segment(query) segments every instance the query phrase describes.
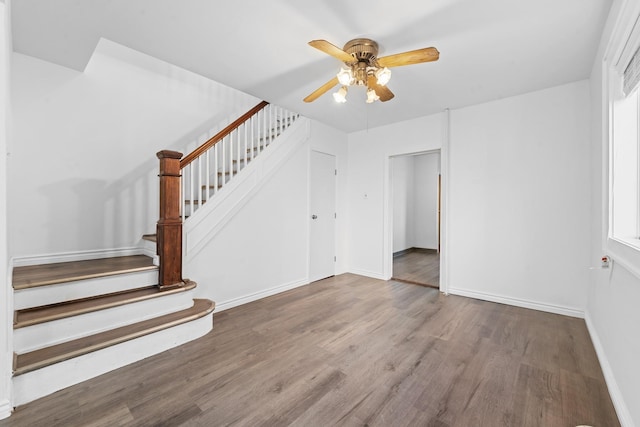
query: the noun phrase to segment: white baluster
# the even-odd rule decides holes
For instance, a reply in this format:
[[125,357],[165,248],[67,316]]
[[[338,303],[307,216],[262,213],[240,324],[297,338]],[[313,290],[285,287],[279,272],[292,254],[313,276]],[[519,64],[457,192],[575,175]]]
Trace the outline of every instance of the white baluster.
[[[273,116],[275,108],[270,108],[269,121],[269,128],[268,132],[269,143],[271,143],[273,134],[273,127],[274,129],[273,122]],[[271,104],[268,106],[271,107]],[[266,140],[265,143],[266,145]]]
[[267,110],[270,106],[269,105],[265,107],[264,111],[265,111],[263,119],[263,134],[262,138],[258,142],[258,148],[259,146],[258,153],[262,151],[264,144],[266,140],[268,120],[267,115]]
[[197,192],[198,203],[197,205],[199,209],[202,205],[202,164],[201,159],[202,161],[202,156],[198,156],[198,181]]
[[219,168],[218,151],[219,143],[214,145],[214,190],[214,194],[217,193],[218,189],[218,174]]
[[205,188],[205,200],[208,201],[210,196],[209,192],[210,188],[210,151],[212,150],[207,150],[205,154],[206,155],[206,159],[205,164],[206,162]]
[[[180,190],[180,198],[179,198],[181,205],[181,214],[183,223],[185,221],[186,207],[184,196],[186,194],[186,190],[185,186],[187,185],[187,180],[183,174],[187,171],[182,171],[182,174]],[[190,167],[188,164],[187,168]]]
[[[259,110],[257,115],[256,113],[255,121],[252,117],[251,120],[251,156],[253,159],[253,155],[255,147],[254,142],[255,144],[256,136],[256,126],[259,126],[260,122],[260,112]],[[245,164],[247,163],[246,161]]]
[[189,184],[190,189],[189,204],[190,208],[189,215],[193,215],[194,209],[193,203],[194,199],[194,176],[193,178],[194,170],[194,166],[192,162],[190,165],[190,186]]
[[248,126],[249,128],[251,122],[251,118],[249,118],[247,122],[244,125],[244,148],[243,157],[244,161],[242,163],[242,159],[238,159],[237,166],[237,170],[240,171],[240,166],[246,166],[247,160],[248,140]]
[[224,180],[225,175],[226,159],[226,137],[224,137],[221,142],[222,144],[222,166],[221,175],[220,175],[222,179],[221,182],[221,187],[224,187],[225,183],[225,178]]
[[[230,141],[229,158],[228,163],[229,161],[229,170],[228,168],[229,174],[229,180],[232,178],[233,174],[233,162],[232,164],[233,156],[234,141],[233,134],[233,130],[229,135]],[[227,181],[226,176],[224,177],[225,181]]]

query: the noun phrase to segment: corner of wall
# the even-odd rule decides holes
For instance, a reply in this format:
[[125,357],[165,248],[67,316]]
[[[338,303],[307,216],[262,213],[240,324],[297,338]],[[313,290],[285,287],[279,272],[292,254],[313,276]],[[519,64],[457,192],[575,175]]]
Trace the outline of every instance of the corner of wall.
[[596,329],[590,316],[588,310],[585,314],[585,320],[589,334],[597,355],[607,386],[611,398],[618,417],[622,427],[631,427],[634,425],[621,391],[617,382],[603,346]]

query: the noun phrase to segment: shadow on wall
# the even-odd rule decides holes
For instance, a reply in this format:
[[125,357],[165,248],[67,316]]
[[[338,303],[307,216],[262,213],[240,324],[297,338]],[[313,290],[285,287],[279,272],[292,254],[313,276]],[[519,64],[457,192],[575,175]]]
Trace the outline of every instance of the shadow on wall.
[[158,219],[159,207],[159,180],[158,176],[159,164],[156,153],[162,149],[177,151],[185,155],[192,151],[224,128],[228,123],[236,118],[219,114],[204,122],[195,129],[187,133],[172,144],[157,151],[150,150],[147,157],[129,173],[125,175],[103,188],[102,193],[106,212],[104,226],[104,230],[112,230],[112,233],[105,233],[103,240],[109,247],[113,247],[124,242],[129,242],[129,245],[136,245],[144,234],[155,234],[155,226]]
[[[168,149],[187,153],[259,102],[256,98],[145,55],[143,63],[121,61],[115,52],[108,51],[94,56],[86,71],[81,73],[16,53],[13,64],[12,90],[13,94],[14,138],[9,168],[9,214],[13,228],[9,235],[14,257],[75,251],[123,248],[137,245],[142,234],[154,232],[158,210],[158,151]],[[143,54],[126,51],[131,57]]]
[[[49,214],[47,222],[43,224],[43,228],[40,233],[41,238],[47,242],[47,247],[59,246],[64,251],[76,250],[75,243],[81,238],[94,240],[103,238],[105,219],[105,201],[103,197],[105,185],[105,181],[97,180],[90,180],[78,178],[49,183],[39,188],[39,193],[46,199],[46,210]],[[67,224],[74,224],[73,228]],[[60,203],[61,199],[65,203]]]
[[[78,250],[78,241],[102,242],[103,248],[113,248],[136,245],[144,234],[154,233],[159,210],[158,171],[159,163],[155,152],[150,150],[149,155],[129,173],[110,183],[104,180],[81,178],[68,179],[49,183],[38,188],[38,192],[46,201],[48,218],[41,231],[41,238],[45,240],[47,247],[58,247],[62,252]],[[219,114],[188,133],[166,148],[187,154],[221,130],[231,119]]]

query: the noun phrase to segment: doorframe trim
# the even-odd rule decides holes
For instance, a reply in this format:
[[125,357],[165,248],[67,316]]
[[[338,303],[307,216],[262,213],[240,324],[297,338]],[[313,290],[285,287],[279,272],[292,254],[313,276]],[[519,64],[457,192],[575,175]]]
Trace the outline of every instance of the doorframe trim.
[[393,216],[391,174],[391,159],[398,156],[437,153],[440,153],[441,196],[441,200],[440,255],[439,290],[448,295],[449,283],[448,218],[448,194],[449,190],[448,186],[450,165],[449,160],[450,126],[450,112],[447,108],[444,117],[445,121],[441,147],[437,148],[399,154],[386,155],[384,163],[383,214],[383,280],[391,280],[393,268]]

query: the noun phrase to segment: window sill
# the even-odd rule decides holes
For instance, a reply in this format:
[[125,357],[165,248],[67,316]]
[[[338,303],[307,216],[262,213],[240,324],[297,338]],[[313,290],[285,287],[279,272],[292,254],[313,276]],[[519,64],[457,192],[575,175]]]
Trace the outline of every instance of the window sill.
[[614,261],[640,279],[640,239],[624,238],[610,238],[607,239],[607,246],[606,251],[608,256]]

